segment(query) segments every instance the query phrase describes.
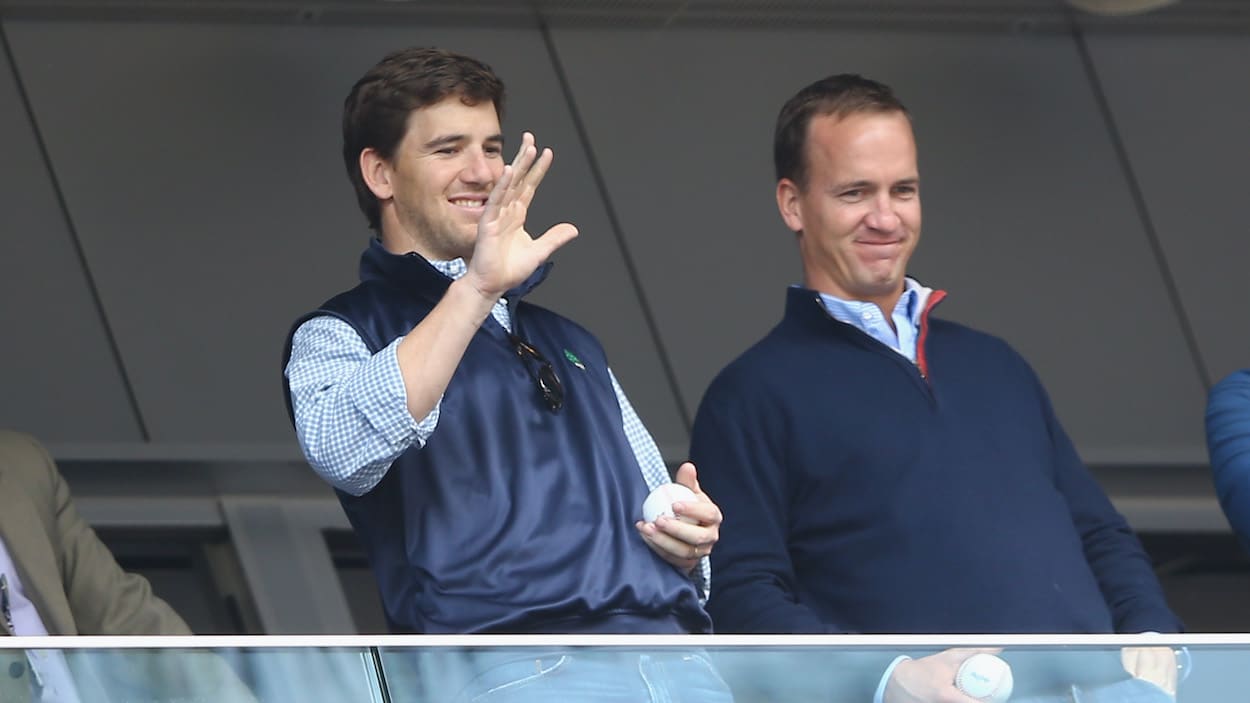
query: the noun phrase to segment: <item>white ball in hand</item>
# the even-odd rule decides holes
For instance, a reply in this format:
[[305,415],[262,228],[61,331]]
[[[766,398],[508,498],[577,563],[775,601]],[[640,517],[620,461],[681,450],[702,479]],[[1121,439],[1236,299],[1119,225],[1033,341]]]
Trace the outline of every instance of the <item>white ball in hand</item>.
[[1005,703],[1010,697],[1013,687],[1013,677],[1009,665],[1002,659],[992,654],[978,653],[965,660],[958,669],[954,683],[955,687],[970,697],[990,703]]
[[[645,500],[642,508],[644,521],[649,523],[654,522],[659,516],[676,517],[672,509],[672,503],[677,502],[692,502],[697,500],[695,494],[688,488],[680,484],[668,483],[656,487]],[[677,518],[696,525],[697,521],[688,517]]]

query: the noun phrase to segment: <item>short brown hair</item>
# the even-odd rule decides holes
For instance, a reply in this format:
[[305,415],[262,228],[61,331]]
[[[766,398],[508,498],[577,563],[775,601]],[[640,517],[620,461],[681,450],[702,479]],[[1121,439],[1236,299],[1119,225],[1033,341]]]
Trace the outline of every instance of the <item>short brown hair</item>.
[[785,103],[778,116],[774,134],[774,162],[777,180],[790,179],[802,190],[806,187],[807,172],[806,145],[808,128],[813,117],[819,115],[831,115],[842,118],[852,114],[868,112],[899,112],[910,117],[906,109],[888,86],[855,74],[836,74],[817,81],[802,89]]
[[376,197],[363,180],[358,160],[362,151],[370,147],[386,160],[393,157],[406,132],[409,116],[417,109],[435,104],[455,94],[468,106],[490,101],[501,119],[504,106],[504,85],[488,65],[478,60],[437,48],[414,47],[393,52],[387,55],[358,80],[345,99],[342,123],[344,160],[349,179],[354,187],[359,205],[373,230],[380,231],[380,206]]

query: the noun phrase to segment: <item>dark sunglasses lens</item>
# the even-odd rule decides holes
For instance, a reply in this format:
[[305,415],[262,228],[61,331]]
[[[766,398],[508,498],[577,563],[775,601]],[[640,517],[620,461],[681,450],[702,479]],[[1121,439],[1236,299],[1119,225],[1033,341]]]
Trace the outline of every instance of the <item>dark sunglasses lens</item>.
[[537,380],[544,399],[553,411],[561,409],[564,399],[564,390],[561,382],[551,365],[547,363],[542,363],[539,368]]
[[518,356],[531,367],[536,384],[544,401],[553,412],[558,411],[562,408],[565,395],[563,386],[553,367],[537,349],[517,336],[511,335],[510,339]]

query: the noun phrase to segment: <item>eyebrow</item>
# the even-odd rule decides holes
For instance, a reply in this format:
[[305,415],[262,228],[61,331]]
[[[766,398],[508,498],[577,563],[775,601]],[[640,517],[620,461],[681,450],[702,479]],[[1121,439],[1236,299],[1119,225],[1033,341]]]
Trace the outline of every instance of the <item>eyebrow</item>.
[[872,181],[864,180],[858,180],[856,181],[852,181],[836,183],[829,186],[829,192],[837,193],[848,190],[865,188],[873,185]]
[[[421,146],[425,150],[430,150],[445,146],[457,144],[469,139],[468,135],[462,134],[451,134],[434,138]],[[488,137],[483,141],[490,143],[496,143],[502,146],[504,142],[503,134],[496,134]]]
[[[846,190],[868,188],[877,185],[872,181],[863,179],[854,181],[835,183],[829,187],[830,192],[840,192]],[[919,183],[919,177],[912,177],[899,180],[890,184],[889,187],[906,186],[917,186]]]

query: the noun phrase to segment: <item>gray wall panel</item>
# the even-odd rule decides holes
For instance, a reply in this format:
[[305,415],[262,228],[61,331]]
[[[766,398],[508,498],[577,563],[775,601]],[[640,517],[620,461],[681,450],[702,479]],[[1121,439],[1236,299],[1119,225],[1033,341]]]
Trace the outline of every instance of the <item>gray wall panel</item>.
[[1245,234],[1244,181],[1250,150],[1245,137],[1250,118],[1250,40],[1245,36],[1134,37],[1090,35],[1088,43],[1162,245],[1213,381],[1236,369],[1250,366],[1250,330],[1244,322],[1246,262],[1250,260],[1250,238]]
[[[333,144],[336,120],[334,101],[318,101],[316,87],[331,71],[309,72],[320,44],[298,40],[303,33],[273,28],[13,22],[10,34],[18,61],[26,74],[34,107],[106,306],[155,443],[275,442],[291,437],[283,413],[278,374],[282,334],[299,310],[319,300],[316,290],[351,280],[350,204],[327,197],[339,176],[333,149],[311,149],[310,145]],[[337,246],[343,257],[325,261],[304,251],[315,246],[319,253]],[[339,240],[314,238],[313,232],[334,232]],[[313,272],[305,277],[291,274],[296,267]]]
[[602,334],[621,377],[662,442],[681,447],[686,439],[671,391],[661,382],[654,342],[647,334],[538,32],[123,23],[19,22],[11,27],[12,42],[30,81],[32,98],[54,159],[62,166],[64,187],[120,342],[156,443],[291,443],[279,389],[278,365],[282,336],[296,315],[350,284],[367,234],[342,170],[338,122],[342,99],[355,79],[387,50],[412,43],[438,43],[494,62],[514,96],[506,129],[513,140],[522,128],[533,129],[561,154],[530,218],[536,232],[562,218],[578,222],[584,236],[559,256],[560,265],[539,299],[555,303]]
[[772,122],[783,100],[805,83],[835,71],[858,71],[892,83],[917,116],[927,217],[926,235],[911,269],[925,281],[953,292],[940,313],[1005,336],[1036,366],[1085,458],[1099,462],[1201,461],[1200,386],[1071,39],[1059,36],[933,33],[668,31],[660,33],[572,30],[557,32],[557,42],[632,247],[642,263],[644,288],[658,303],[660,330],[672,352],[685,402],[695,405],[712,374],[777,318],[784,285],[797,279],[797,253],[775,210],[770,155]]
[[0,255],[0,333],[4,341],[3,398],[0,402],[0,426],[24,429],[47,441],[82,441],[105,442],[134,441],[140,438],[139,428],[125,392],[123,381],[96,309],[64,215],[58,205],[50,173],[42,157],[8,60],[0,53],[0,235],[5,239]]

